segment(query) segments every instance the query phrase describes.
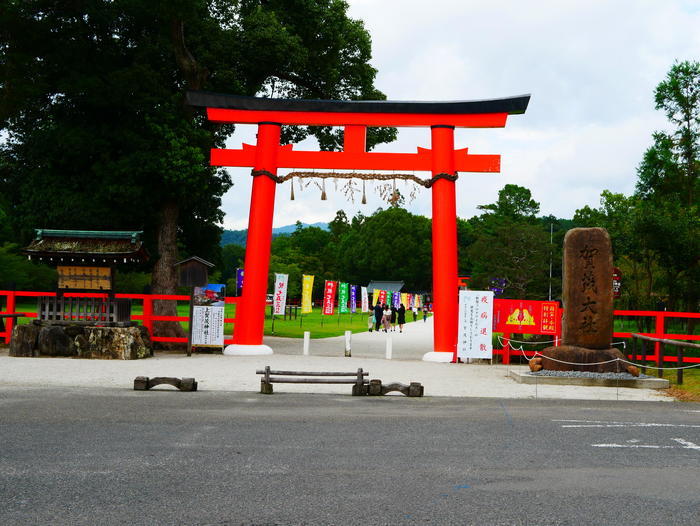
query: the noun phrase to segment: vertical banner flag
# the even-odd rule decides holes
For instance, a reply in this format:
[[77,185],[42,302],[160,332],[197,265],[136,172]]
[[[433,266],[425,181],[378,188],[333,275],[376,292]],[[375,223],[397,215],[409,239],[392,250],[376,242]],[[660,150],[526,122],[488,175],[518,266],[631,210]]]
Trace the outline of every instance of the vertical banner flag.
[[493,299],[494,295],[493,291],[459,290],[458,337],[457,354],[459,358],[477,358],[492,359],[492,351]]
[[400,303],[400,293],[397,291],[393,292],[392,293],[392,305],[396,308],[398,308]]
[[338,305],[339,313],[348,313],[348,287],[349,287],[348,283],[340,282],[338,285]]
[[411,308],[411,310],[414,306],[414,295],[409,293],[408,296],[408,304],[407,308]]
[[378,293],[378,302],[383,305],[387,303],[387,291],[381,290],[379,290]]
[[369,312],[369,308],[368,293],[367,287],[361,287],[361,311],[364,312]]
[[354,314],[355,313],[357,312],[357,286],[355,285],[350,285],[350,312]]
[[325,315],[332,315],[334,312],[334,306],[337,286],[337,282],[325,280],[324,291],[323,309],[322,313]]
[[408,294],[406,293],[401,293],[401,301],[400,299],[401,304],[403,304],[405,308],[407,308],[409,307],[408,300]]
[[236,292],[239,297],[242,293],[243,281],[244,273],[244,269],[240,268],[236,268]]
[[273,315],[284,315],[285,311],[287,295],[288,275],[276,273],[273,297]]
[[415,303],[414,303],[417,308],[420,308],[421,306],[421,301],[422,297],[420,294],[416,294],[418,295],[415,295]]
[[379,289],[373,289],[372,298],[372,304],[373,306],[377,304],[377,303],[381,303],[380,300],[380,293]]
[[312,313],[312,292],[314,279],[314,275],[302,275],[302,294],[301,313],[303,314]]
[[224,347],[224,317],[225,295],[225,284],[208,284],[203,287],[194,287],[191,326],[191,345],[197,347]]

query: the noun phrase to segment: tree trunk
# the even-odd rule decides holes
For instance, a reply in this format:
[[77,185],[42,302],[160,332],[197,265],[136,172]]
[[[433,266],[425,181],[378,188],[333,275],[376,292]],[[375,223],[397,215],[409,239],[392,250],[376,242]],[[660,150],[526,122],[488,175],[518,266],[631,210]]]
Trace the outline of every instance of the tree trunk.
[[[167,201],[161,206],[157,242],[159,257],[154,267],[152,275],[152,293],[157,294],[177,294],[178,278],[174,264],[178,261],[177,240],[177,228],[179,211],[178,204],[174,201]],[[153,326],[153,336],[174,337],[186,337],[186,333],[179,322],[169,321],[154,321]],[[177,316],[177,301],[166,300],[168,301],[153,301],[153,313],[157,316]],[[183,348],[187,344],[181,343],[155,342],[154,347],[164,349]]]

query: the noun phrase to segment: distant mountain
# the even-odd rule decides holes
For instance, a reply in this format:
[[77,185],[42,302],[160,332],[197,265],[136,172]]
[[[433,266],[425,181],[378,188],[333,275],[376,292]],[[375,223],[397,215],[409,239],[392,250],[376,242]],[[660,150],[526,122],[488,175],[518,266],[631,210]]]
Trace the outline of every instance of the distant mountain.
[[[246,246],[247,234],[247,229],[242,230],[224,230],[221,237],[220,245],[224,246],[228,244],[233,244],[242,246]],[[273,238],[282,235],[288,235],[296,230],[296,224],[288,225],[272,229]],[[327,231],[329,223],[321,222],[310,224],[302,223],[302,227],[317,227]]]

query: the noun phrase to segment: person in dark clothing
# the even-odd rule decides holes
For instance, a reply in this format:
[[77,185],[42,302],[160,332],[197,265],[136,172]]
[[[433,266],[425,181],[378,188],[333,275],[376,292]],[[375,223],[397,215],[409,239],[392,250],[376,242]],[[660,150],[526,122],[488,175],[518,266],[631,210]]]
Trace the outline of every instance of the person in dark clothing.
[[402,304],[401,303],[397,311],[397,319],[400,331],[401,332],[402,332],[403,326],[405,323],[405,316],[406,310],[404,305]]
[[382,322],[383,312],[382,305],[378,302],[374,308],[375,326],[375,331],[379,333],[379,329]]
[[390,319],[391,331],[394,332],[395,330],[395,326],[397,318],[397,309],[396,307],[392,305],[391,308],[391,315]]

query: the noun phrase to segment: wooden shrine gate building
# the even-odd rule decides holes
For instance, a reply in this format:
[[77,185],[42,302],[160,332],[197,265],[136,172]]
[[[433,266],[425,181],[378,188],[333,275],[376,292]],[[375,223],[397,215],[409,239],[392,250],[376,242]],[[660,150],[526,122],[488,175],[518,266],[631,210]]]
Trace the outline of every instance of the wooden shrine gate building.
[[[237,96],[205,92],[188,92],[187,101],[191,106],[206,107],[209,120],[222,123],[258,124],[257,145],[244,144],[241,149],[212,149],[211,164],[216,166],[251,167],[254,178],[251,195],[242,297],[238,305],[234,343],[225,349],[225,354],[260,354],[273,352],[263,342],[264,321],[276,186],[280,179],[277,175],[278,168],[350,170],[402,170],[431,172],[432,212],[434,348],[424,356],[424,360],[446,362],[453,361],[456,352],[458,325],[458,281],[455,183],[459,172],[499,172],[501,156],[470,154],[467,148],[454,149],[454,127],[477,128],[505,127],[508,115],[525,113],[530,95],[499,99],[451,102],[349,101],[277,99]],[[366,151],[366,128],[383,127],[431,127],[431,148],[418,148],[417,153],[383,153]],[[344,126],[344,151],[296,151],[291,145],[280,145],[281,125]]]

